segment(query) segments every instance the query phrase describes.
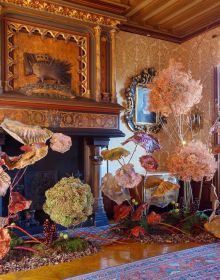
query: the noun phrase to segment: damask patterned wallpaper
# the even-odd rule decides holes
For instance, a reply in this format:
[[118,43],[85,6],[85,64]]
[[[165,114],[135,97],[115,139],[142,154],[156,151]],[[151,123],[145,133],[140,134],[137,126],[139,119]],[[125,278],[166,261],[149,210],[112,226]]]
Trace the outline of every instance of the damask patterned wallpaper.
[[[197,137],[204,140],[207,139],[208,127],[213,118],[214,98],[214,67],[220,63],[220,27],[219,27],[194,38],[180,45],[173,43],[125,32],[118,32],[117,37],[116,55],[117,61],[117,97],[119,103],[125,106],[125,100],[124,93],[126,88],[129,84],[132,77],[140,73],[145,67],[155,67],[157,71],[167,66],[170,59],[173,58],[176,60],[181,61],[186,69],[190,69],[194,78],[202,80],[203,86],[203,99],[199,107],[202,112],[204,122],[202,130],[198,133]],[[172,146],[168,145],[167,137],[162,131],[158,135],[163,147],[162,151],[158,152],[156,156],[160,164],[160,171],[166,171],[166,160],[168,153],[172,150]],[[139,166],[138,159],[141,154],[143,154],[143,149],[139,148],[132,162],[137,163],[135,169],[139,172],[144,173],[144,170]],[[127,127],[123,120],[123,114],[122,112],[120,128],[128,137],[133,134]],[[110,141],[110,148],[119,146],[123,139],[118,138]],[[113,163],[109,163],[109,171],[114,172],[120,165]],[[126,148],[132,152],[134,144],[127,144]]]

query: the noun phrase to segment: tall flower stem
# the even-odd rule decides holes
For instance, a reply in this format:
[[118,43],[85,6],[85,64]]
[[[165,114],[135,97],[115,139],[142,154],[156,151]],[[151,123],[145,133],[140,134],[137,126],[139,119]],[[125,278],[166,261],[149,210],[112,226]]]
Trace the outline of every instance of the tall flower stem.
[[137,143],[130,158],[128,162],[128,164],[129,164],[133,157],[137,149],[138,145]]

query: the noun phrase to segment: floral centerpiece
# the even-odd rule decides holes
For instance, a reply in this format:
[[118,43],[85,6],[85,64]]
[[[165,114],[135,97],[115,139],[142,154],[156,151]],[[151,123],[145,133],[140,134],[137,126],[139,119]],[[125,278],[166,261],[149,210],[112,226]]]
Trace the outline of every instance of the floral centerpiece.
[[[193,238],[197,238],[197,241],[207,242],[207,236],[203,237],[199,234],[200,226],[207,222],[208,218],[203,212],[198,212],[197,209],[191,209],[189,216],[185,216],[178,202],[173,200],[172,192],[179,189],[179,185],[175,183],[167,181],[155,176],[147,176],[147,180],[143,180],[143,176],[135,171],[134,166],[131,162],[138,144],[144,149],[144,153],[139,160],[140,164],[147,172],[158,169],[158,164],[152,153],[161,148],[158,140],[153,136],[144,132],[137,132],[131,137],[124,141],[123,145],[131,141],[135,143],[135,147],[133,152],[128,160],[126,160],[130,153],[122,147],[102,151],[102,155],[104,160],[119,161],[121,166],[114,174],[108,173],[102,178],[102,190],[105,195],[116,203],[114,207],[114,220],[116,223],[112,230],[117,234],[121,234],[125,238],[137,238],[147,242],[179,242],[183,240],[188,241],[192,239],[191,234],[195,234]],[[138,190],[138,185],[144,181],[144,189],[151,190],[149,199],[144,201],[140,198]],[[157,206],[163,208],[168,205],[171,209],[160,214],[152,211],[150,207],[156,202]],[[131,196],[129,190],[135,189],[137,199]],[[171,233],[169,239],[166,235]],[[209,242],[214,241],[209,237]],[[210,159],[213,159],[211,154]]]

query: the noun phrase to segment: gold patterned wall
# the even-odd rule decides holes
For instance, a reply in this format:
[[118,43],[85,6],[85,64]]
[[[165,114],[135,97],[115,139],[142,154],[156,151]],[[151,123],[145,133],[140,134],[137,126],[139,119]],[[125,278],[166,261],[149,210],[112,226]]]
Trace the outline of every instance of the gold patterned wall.
[[[129,84],[131,77],[140,73],[143,68],[148,67],[154,67],[158,70],[162,69],[167,66],[170,59],[173,58],[182,62],[185,68],[191,70],[194,78],[202,80],[203,86],[203,99],[199,107],[202,110],[204,122],[203,129],[199,132],[197,137],[204,140],[207,139],[208,128],[212,118],[214,102],[214,66],[220,63],[220,28],[216,28],[180,45],[173,43],[147,37],[120,31],[117,35],[116,55],[117,67],[117,97],[120,104],[125,105],[124,100],[124,90]],[[168,140],[166,136],[162,131],[158,135],[163,148],[161,152],[157,153],[157,158],[160,164],[160,170],[166,170],[166,160],[168,153],[174,148],[168,144]],[[137,163],[136,170],[143,173],[145,171],[139,166],[138,161],[139,156],[144,152],[141,148],[137,152],[132,163]],[[121,119],[120,128],[127,135],[124,137],[128,137],[132,135],[132,133],[127,127],[122,118]],[[119,146],[123,139],[116,138],[118,139],[111,140],[110,147]],[[110,163],[110,171],[114,171],[120,166]],[[131,144],[125,145],[131,152],[134,146]],[[219,34],[219,37],[212,38],[214,34]]]

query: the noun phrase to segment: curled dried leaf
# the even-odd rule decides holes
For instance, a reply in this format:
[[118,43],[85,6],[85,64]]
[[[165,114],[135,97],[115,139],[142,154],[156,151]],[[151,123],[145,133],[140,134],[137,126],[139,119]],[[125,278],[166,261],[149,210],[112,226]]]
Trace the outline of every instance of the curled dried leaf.
[[48,152],[48,147],[46,144],[42,143],[35,143],[28,146],[24,146],[20,148],[26,153],[22,153],[24,154],[14,157],[9,156],[6,154],[2,155],[2,157],[4,160],[5,164],[9,170],[17,169],[21,169],[25,167],[33,164],[46,156]]
[[20,122],[5,118],[3,122],[2,121],[1,126],[8,134],[21,143],[29,145],[35,143],[41,143],[39,142],[45,143],[53,134],[53,132],[45,128],[42,128],[38,126],[28,125]]
[[179,185],[166,181],[163,181],[156,189],[152,194],[152,197],[161,197],[167,195],[165,194],[171,191],[179,189]]
[[119,160],[120,158],[128,156],[131,153],[125,149],[121,147],[116,147],[118,148],[114,148],[109,150],[103,150],[101,153],[102,156],[104,160],[111,160],[111,161],[115,160]]
[[11,195],[11,197],[9,207],[8,209],[10,214],[17,214],[17,213],[26,209],[30,209],[29,208],[31,204],[31,201],[26,200],[20,193],[16,192],[12,192]]
[[4,196],[6,194],[7,190],[9,187],[11,183],[11,179],[9,175],[1,168],[3,167],[0,167],[0,196]]

